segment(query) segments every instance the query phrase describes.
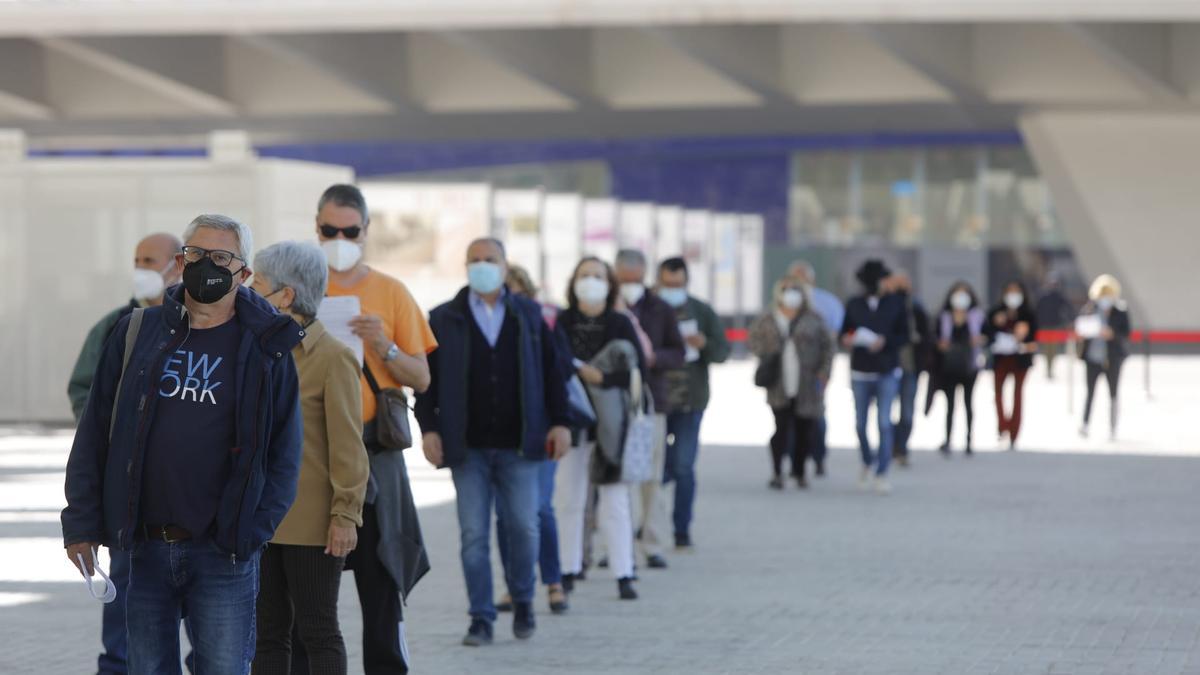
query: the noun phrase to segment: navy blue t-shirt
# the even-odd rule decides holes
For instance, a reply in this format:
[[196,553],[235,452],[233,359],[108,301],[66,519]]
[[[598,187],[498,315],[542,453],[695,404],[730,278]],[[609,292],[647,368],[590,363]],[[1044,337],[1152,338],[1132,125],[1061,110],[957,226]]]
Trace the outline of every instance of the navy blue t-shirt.
[[215,518],[221,495],[229,479],[232,449],[235,445],[236,365],[242,331],[236,317],[223,325],[209,329],[192,329],[184,343],[166,362],[159,385],[156,415],[149,433],[144,462],[141,524],[174,525],[188,530],[197,539],[206,537]]

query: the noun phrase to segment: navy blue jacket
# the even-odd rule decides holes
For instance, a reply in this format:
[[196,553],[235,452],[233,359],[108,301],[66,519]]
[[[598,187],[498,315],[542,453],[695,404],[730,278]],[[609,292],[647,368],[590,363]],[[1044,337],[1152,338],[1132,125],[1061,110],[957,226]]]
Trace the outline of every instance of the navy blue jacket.
[[[463,288],[454,299],[435,308],[430,314],[429,324],[440,346],[429,356],[431,383],[427,391],[417,396],[414,412],[423,433],[440,433],[443,446],[443,467],[453,467],[465,460],[467,449],[467,421],[470,353],[470,334],[473,318],[468,301],[469,289]],[[517,319],[520,406],[522,429],[519,455],[530,460],[546,459],[545,445],[550,426],[567,426],[568,417],[565,381],[558,364],[557,345],[538,304],[526,298],[509,293],[504,298],[506,313]]]
[[[112,331],[100,359],[87,404],[77,430],[67,466],[65,489],[67,504],[61,517],[65,545],[92,541],[128,551],[138,525],[145,446],[159,397],[155,394],[167,357],[179,348],[190,329],[181,285],[168,290],[162,306],[147,309],[120,390],[116,391],[121,374],[129,317],[123,318]],[[303,446],[297,371],[290,350],[302,340],[303,332],[293,320],[277,313],[265,300],[244,287],[238,287],[235,311],[243,330],[236,366],[236,447],[232,448],[233,462],[230,481],[222,493],[216,520],[214,544],[237,559],[248,559],[270,539],[295,498]],[[115,402],[118,412],[110,435],[110,422]]]
[[878,352],[873,352],[865,347],[853,347],[851,355],[851,371],[870,373],[889,373],[899,367],[899,349],[911,341],[907,307],[897,295],[888,294],[881,297],[876,310],[872,311],[866,296],[856,296],[848,301],[845,308],[845,315],[840,335],[845,335],[864,327],[885,338],[885,346]]

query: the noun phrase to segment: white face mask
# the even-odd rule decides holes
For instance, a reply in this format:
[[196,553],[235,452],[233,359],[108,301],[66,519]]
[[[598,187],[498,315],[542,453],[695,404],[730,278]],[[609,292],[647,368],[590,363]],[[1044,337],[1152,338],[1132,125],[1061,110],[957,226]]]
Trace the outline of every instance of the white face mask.
[[794,289],[787,289],[781,294],[780,301],[783,307],[794,310],[800,309],[804,303],[804,295],[800,290]]
[[174,265],[173,261],[161,272],[145,269],[134,269],[132,278],[133,298],[138,301],[145,301],[157,299],[162,295],[165,289],[165,282],[163,275]]
[[598,306],[605,304],[609,293],[609,285],[607,281],[594,277],[582,277],[575,282],[574,289],[576,295],[580,303],[585,305]]
[[952,308],[957,310],[964,311],[970,308],[971,304],[971,298],[969,294],[964,291],[957,291],[950,297],[950,303]]
[[95,549],[91,553],[94,570],[99,574],[101,578],[95,579],[88,577],[84,571],[86,567],[82,554],[76,554],[76,558],[79,562],[81,574],[88,589],[89,594],[95,599],[105,604],[113,602],[116,598],[117,592],[115,584],[99,565]]
[[326,255],[329,267],[339,272],[344,272],[354,268],[362,258],[362,246],[344,239],[340,238],[324,241],[321,246]]
[[688,297],[686,288],[677,288],[663,287],[658,290],[658,296],[674,308],[678,308],[686,304]]
[[623,299],[631,307],[635,306],[644,297],[645,291],[645,285],[638,283],[626,283],[621,285],[620,291]]
[[1012,310],[1018,309],[1024,303],[1024,298],[1022,294],[1018,292],[1005,293],[1004,302],[1007,307]]
[[1114,304],[1114,300],[1108,296],[1104,296],[1097,299],[1096,302],[1097,307],[1102,311],[1107,311],[1111,309]]

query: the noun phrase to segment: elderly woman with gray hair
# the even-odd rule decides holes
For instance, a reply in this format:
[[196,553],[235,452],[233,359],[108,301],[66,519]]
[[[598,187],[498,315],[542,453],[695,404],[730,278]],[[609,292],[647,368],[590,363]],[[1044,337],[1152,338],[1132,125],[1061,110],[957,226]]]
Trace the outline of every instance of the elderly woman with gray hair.
[[356,546],[369,473],[369,459],[363,442],[359,364],[352,350],[328,333],[315,317],[327,285],[327,263],[324,253],[314,244],[282,241],[255,255],[253,288],[281,313],[287,314],[303,327],[303,341],[292,350],[300,382],[300,403],[304,426],[303,458],[296,499],[262,557],[257,612],[257,653],[253,665],[253,673],[288,673],[291,669],[293,624],[307,652],[311,672],[347,673],[347,654],[338,621],[337,604],[344,559]]
[[[790,439],[792,446],[792,473],[800,488],[806,488],[805,467],[819,422],[824,413],[824,389],[830,375],[834,353],[833,339],[819,314],[813,309],[808,287],[794,278],[786,277],[775,284],[773,307],[755,320],[750,329],[749,348],[761,360],[755,378],[758,385],[767,389],[767,401],[774,413],[776,430],[770,442],[773,472],[769,487],[778,490],[784,487],[782,470]],[[818,474],[822,474],[822,467],[818,465]]]

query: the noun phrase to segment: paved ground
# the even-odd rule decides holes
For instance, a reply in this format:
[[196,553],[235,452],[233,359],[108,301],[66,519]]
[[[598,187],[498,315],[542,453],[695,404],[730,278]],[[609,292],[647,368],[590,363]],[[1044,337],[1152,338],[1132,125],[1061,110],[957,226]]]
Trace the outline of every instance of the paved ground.
[[[637,603],[618,602],[613,580],[601,571],[581,585],[568,616],[541,615],[539,634],[529,643],[516,644],[503,621],[492,649],[470,650],[457,646],[467,621],[449,486],[443,475],[414,468],[435,570],[417,589],[408,608],[415,672],[570,673],[612,672],[975,673],[1200,673],[1200,441],[1179,415],[1194,407],[1195,360],[1166,362],[1153,405],[1132,386],[1127,390],[1125,440],[1081,442],[1065,430],[1076,426],[1065,414],[1065,391],[1039,382],[1031,391],[1031,420],[1024,453],[985,452],[971,459],[918,452],[913,469],[895,475],[896,492],[887,498],[858,492],[854,484],[856,468],[846,429],[848,393],[833,390],[830,413],[837,443],[831,475],[807,491],[767,492],[764,419],[745,364],[718,373],[719,411],[705,428],[695,555],[674,556],[667,572],[644,571]],[[98,645],[98,608],[61,556],[56,511],[61,505],[61,468],[70,437],[12,428],[0,436],[0,673],[87,673]],[[344,627],[357,660],[359,628],[353,585],[347,576],[343,601]],[[978,397],[981,445],[995,444],[989,425],[990,379]],[[922,446],[940,440],[940,421],[918,431]]]

